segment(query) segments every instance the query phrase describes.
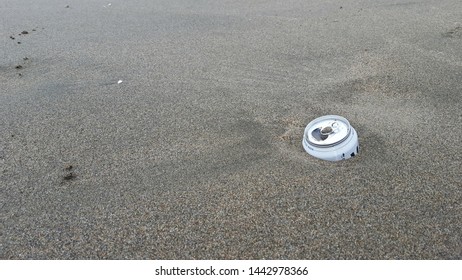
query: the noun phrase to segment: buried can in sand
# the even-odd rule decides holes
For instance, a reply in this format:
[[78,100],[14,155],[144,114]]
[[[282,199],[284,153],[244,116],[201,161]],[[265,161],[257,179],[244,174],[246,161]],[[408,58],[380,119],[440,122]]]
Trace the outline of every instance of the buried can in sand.
[[307,153],[313,156],[324,160],[333,161],[348,159],[355,156],[359,153],[359,144],[357,134],[355,130],[345,118],[335,115],[327,115],[315,119],[306,126],[303,139],[303,146]]

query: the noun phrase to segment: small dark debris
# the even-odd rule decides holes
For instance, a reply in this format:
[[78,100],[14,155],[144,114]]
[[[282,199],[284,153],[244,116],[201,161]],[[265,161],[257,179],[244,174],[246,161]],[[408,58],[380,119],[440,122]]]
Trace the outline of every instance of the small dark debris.
[[458,26],[454,28],[445,33],[443,33],[443,37],[454,38],[458,38],[462,37],[462,27],[460,26]]
[[18,69],[22,69],[24,67],[22,65],[18,65],[14,68]]
[[16,136],[13,134],[10,136],[13,138]]
[[70,8],[70,6],[68,5],[66,6],[64,7],[66,8]]
[[73,165],[66,165],[65,170],[68,170],[69,171],[73,169]]
[[68,181],[72,180],[76,178],[76,175],[74,173],[70,172],[62,178],[67,181]]
[[22,31],[21,34],[29,34],[29,32],[27,31]]
[[17,42],[17,44],[21,44],[21,42]]
[[10,39],[15,40],[15,37],[11,36],[9,36]]
[[23,60],[25,61],[30,59],[28,57],[24,57]]
[[341,9],[344,7],[340,6],[340,10]]
[[18,76],[22,77],[22,73],[18,73]]

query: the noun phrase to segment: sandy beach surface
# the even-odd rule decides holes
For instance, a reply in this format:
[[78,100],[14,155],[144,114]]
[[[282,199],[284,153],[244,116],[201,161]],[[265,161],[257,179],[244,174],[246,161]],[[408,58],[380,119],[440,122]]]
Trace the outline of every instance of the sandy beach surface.
[[[86,0],[72,1],[50,0],[0,0],[0,259],[462,259],[462,99],[462,2],[458,0],[389,1],[255,0],[218,1],[206,0]],[[361,150],[355,158],[339,162],[325,162],[306,154],[301,144],[304,127],[314,118],[328,114],[340,115],[348,119],[358,133]]]

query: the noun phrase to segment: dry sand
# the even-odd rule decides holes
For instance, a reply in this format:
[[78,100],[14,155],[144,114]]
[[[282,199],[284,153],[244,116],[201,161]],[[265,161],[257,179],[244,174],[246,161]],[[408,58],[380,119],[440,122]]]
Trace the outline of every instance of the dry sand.
[[[462,259],[461,95],[462,91],[462,2],[458,0],[392,1],[341,1],[303,0],[279,1],[145,0],[123,1],[0,0],[0,259]],[[361,151],[355,159],[334,163],[321,161],[305,154],[301,142],[304,126],[313,119],[326,114],[344,115],[358,131]]]

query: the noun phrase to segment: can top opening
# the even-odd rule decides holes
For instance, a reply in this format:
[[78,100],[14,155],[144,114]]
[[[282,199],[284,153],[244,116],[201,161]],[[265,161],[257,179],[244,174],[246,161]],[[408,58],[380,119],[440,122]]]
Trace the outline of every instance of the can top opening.
[[309,143],[315,146],[329,147],[340,143],[348,137],[350,133],[350,124],[345,118],[338,116],[331,115],[318,118],[309,123],[305,131],[305,136]]

